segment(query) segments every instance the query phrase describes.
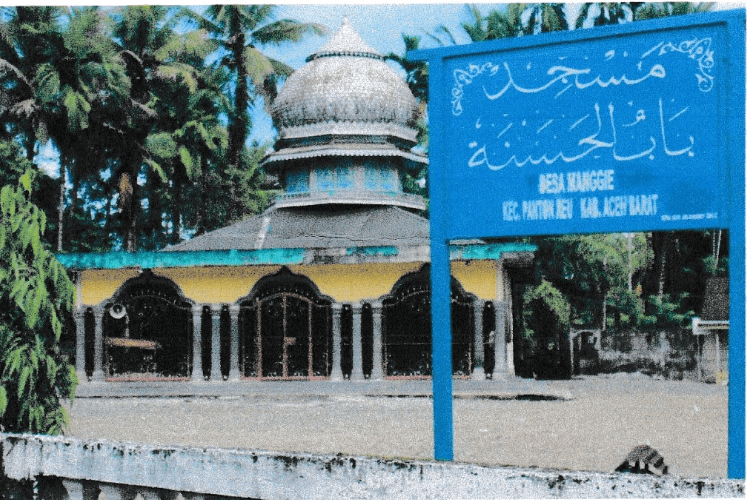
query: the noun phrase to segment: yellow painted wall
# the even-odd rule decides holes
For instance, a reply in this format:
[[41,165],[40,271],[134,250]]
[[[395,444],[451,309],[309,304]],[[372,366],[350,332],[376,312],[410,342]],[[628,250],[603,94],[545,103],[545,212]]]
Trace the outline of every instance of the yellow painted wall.
[[502,292],[502,287],[497,282],[498,275],[497,271],[498,265],[496,261],[457,261],[451,263],[451,272],[453,277],[457,279],[466,291],[475,295],[479,298],[485,300],[495,300],[500,297],[498,295],[500,286]]
[[[331,297],[338,302],[351,302],[376,299],[390,292],[397,280],[407,273],[418,271],[424,263],[406,263],[368,264],[346,265],[341,264],[308,266],[288,266],[293,273],[303,275],[312,280],[322,293]],[[178,285],[186,297],[200,303],[232,303],[249,293],[258,280],[279,270],[281,266],[244,266],[240,267],[202,267],[153,269],[155,274],[169,278]],[[497,264],[493,261],[452,262],[452,274],[459,281],[466,291],[486,300],[501,299],[502,285],[498,279]],[[111,297],[126,280],[139,275],[136,269],[118,270],[87,270],[82,273],[81,296],[84,305],[94,305]]]
[[344,265],[340,264],[319,266],[291,266],[290,268],[294,273],[303,274],[312,280],[319,288],[322,293],[330,296],[339,302],[353,302],[366,299],[371,300],[376,299],[390,292],[396,281],[405,274],[418,271],[424,263],[413,262],[411,263],[374,264]]
[[88,306],[96,305],[106,299],[110,298],[123,283],[128,279],[135,277],[140,273],[135,269],[119,269],[115,270],[86,270],[81,272],[80,299],[82,303]]
[[181,289],[185,296],[199,303],[232,303],[249,293],[258,280],[267,275],[274,274],[279,270],[281,266],[273,266],[269,266],[216,267],[156,269],[153,273],[172,279]]

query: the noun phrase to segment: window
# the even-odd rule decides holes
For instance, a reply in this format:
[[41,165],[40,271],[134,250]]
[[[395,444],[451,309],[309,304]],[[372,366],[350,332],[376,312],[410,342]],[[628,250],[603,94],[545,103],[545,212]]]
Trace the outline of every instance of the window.
[[395,172],[387,166],[377,165],[365,165],[364,185],[367,190],[376,191],[396,191]]
[[309,188],[309,172],[306,170],[290,171],[286,175],[286,191],[290,193],[297,193],[308,192]]
[[354,187],[354,181],[352,169],[348,166],[330,166],[317,169],[317,190],[351,189]]

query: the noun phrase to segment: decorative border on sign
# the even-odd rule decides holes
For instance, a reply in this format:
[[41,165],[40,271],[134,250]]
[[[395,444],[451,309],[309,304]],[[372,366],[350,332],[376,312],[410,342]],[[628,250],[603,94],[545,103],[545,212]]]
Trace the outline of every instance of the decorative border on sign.
[[455,83],[451,91],[452,115],[459,116],[463,111],[461,100],[464,94],[463,87],[469,84],[477,77],[486,71],[489,71],[491,75],[495,74],[500,67],[490,62],[488,62],[481,65],[469,64],[467,70],[457,69],[453,72]]
[[703,92],[709,92],[713,87],[714,77],[711,73],[715,64],[714,57],[714,50],[710,48],[712,41],[710,37],[700,39],[696,38],[680,42],[677,46],[670,42],[662,43],[653,49],[659,48],[658,55],[663,55],[667,53],[674,52],[685,54],[691,59],[698,62],[699,72],[695,74],[698,81],[698,88]]

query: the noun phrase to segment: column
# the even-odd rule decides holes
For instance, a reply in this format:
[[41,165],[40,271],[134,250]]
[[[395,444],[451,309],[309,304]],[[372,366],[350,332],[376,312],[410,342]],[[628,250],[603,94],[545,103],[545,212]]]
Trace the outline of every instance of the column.
[[78,306],[75,311],[76,335],[76,346],[75,367],[76,373],[79,383],[84,383],[88,381],[85,369],[85,316],[86,310],[83,306]]
[[105,496],[109,500],[124,500],[126,497],[126,491],[125,487],[119,485],[113,484],[104,484],[102,483],[98,485],[100,490]]
[[483,316],[484,300],[476,299],[473,304],[474,310],[474,351],[475,355],[472,379],[477,380],[485,380],[486,378],[484,368],[484,354],[483,331]]
[[383,359],[382,355],[383,351],[382,338],[382,311],[383,307],[381,302],[376,302],[371,304],[372,308],[373,326],[373,363],[372,367],[371,380],[375,380],[379,381],[384,379],[383,368]]
[[230,319],[230,367],[228,381],[240,381],[239,366],[239,318],[240,306],[236,304],[229,305]]
[[498,374],[503,374],[507,372],[506,355],[506,315],[507,303],[504,301],[495,301],[495,312],[496,318],[495,323],[496,327],[495,334],[495,366],[493,374],[494,380]]
[[96,306],[94,309],[95,324],[94,347],[94,367],[92,381],[97,382],[105,381],[105,378],[102,366],[103,360],[103,322],[104,306]]
[[202,364],[202,316],[203,308],[202,304],[196,304],[192,306],[193,326],[193,354],[192,371],[190,381],[193,382],[203,382],[204,378]]
[[83,484],[80,480],[68,479],[62,479],[61,481],[67,493],[70,500],[84,500],[84,488]]
[[341,321],[342,303],[334,303],[332,306],[332,326],[333,342],[332,357],[331,361],[332,365],[330,380],[335,381],[343,381],[343,376],[341,368]]
[[221,359],[220,326],[220,319],[222,308],[222,304],[211,304],[211,311],[212,324],[211,333],[211,368],[209,380],[212,382],[217,382],[222,381],[221,367],[220,363]]
[[353,381],[360,381],[364,380],[362,364],[362,337],[361,324],[362,304],[359,302],[352,304],[353,320],[352,345],[353,343],[353,365],[350,380]]

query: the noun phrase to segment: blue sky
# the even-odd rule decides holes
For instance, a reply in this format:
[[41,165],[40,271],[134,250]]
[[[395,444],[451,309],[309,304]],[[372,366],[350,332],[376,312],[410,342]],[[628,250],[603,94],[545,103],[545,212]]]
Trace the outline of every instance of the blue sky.
[[[365,42],[382,54],[392,53],[403,54],[405,50],[402,33],[412,36],[421,36],[421,48],[436,47],[437,43],[427,35],[443,24],[448,28],[458,43],[469,43],[469,39],[460,24],[472,19],[466,8],[464,3],[366,3],[364,4],[287,4],[279,5],[276,12],[276,19],[289,18],[302,22],[311,22],[323,24],[328,29],[326,37],[310,37],[298,44],[263,49],[267,54],[297,69],[304,65],[306,57],[315,51],[332,35],[340,28],[343,18],[347,17],[353,27]],[[254,113],[254,125],[250,139],[263,143],[267,141],[272,143],[276,135],[267,116],[260,111]],[[507,5],[499,4],[482,3],[477,6],[484,14],[493,9],[504,9]],[[567,15],[574,20],[579,7],[570,5]],[[397,64],[390,63],[394,69]]]
[[[328,31],[326,37],[309,37],[300,43],[275,47],[266,47],[262,49],[269,55],[297,69],[304,65],[306,57],[320,47],[341,25],[343,17],[347,17],[354,28],[367,43],[382,54],[393,52],[400,54],[404,52],[403,34],[422,36],[421,47],[425,48],[437,46],[425,33],[432,33],[440,24],[448,27],[458,43],[468,43],[469,40],[459,24],[471,20],[464,3],[376,3],[342,4],[337,3],[317,4],[296,4],[288,3],[278,5],[275,14],[276,19],[291,18],[301,22],[312,22],[324,25]],[[260,143],[273,142],[276,134],[261,102],[256,105],[250,139]],[[59,169],[56,155],[52,148],[46,147],[36,160],[55,178]],[[567,4],[566,10],[569,24],[573,25],[580,4]],[[493,3],[478,3],[478,8],[484,13],[497,9],[505,8],[505,4]],[[719,9],[745,7],[743,3],[720,3]]]

